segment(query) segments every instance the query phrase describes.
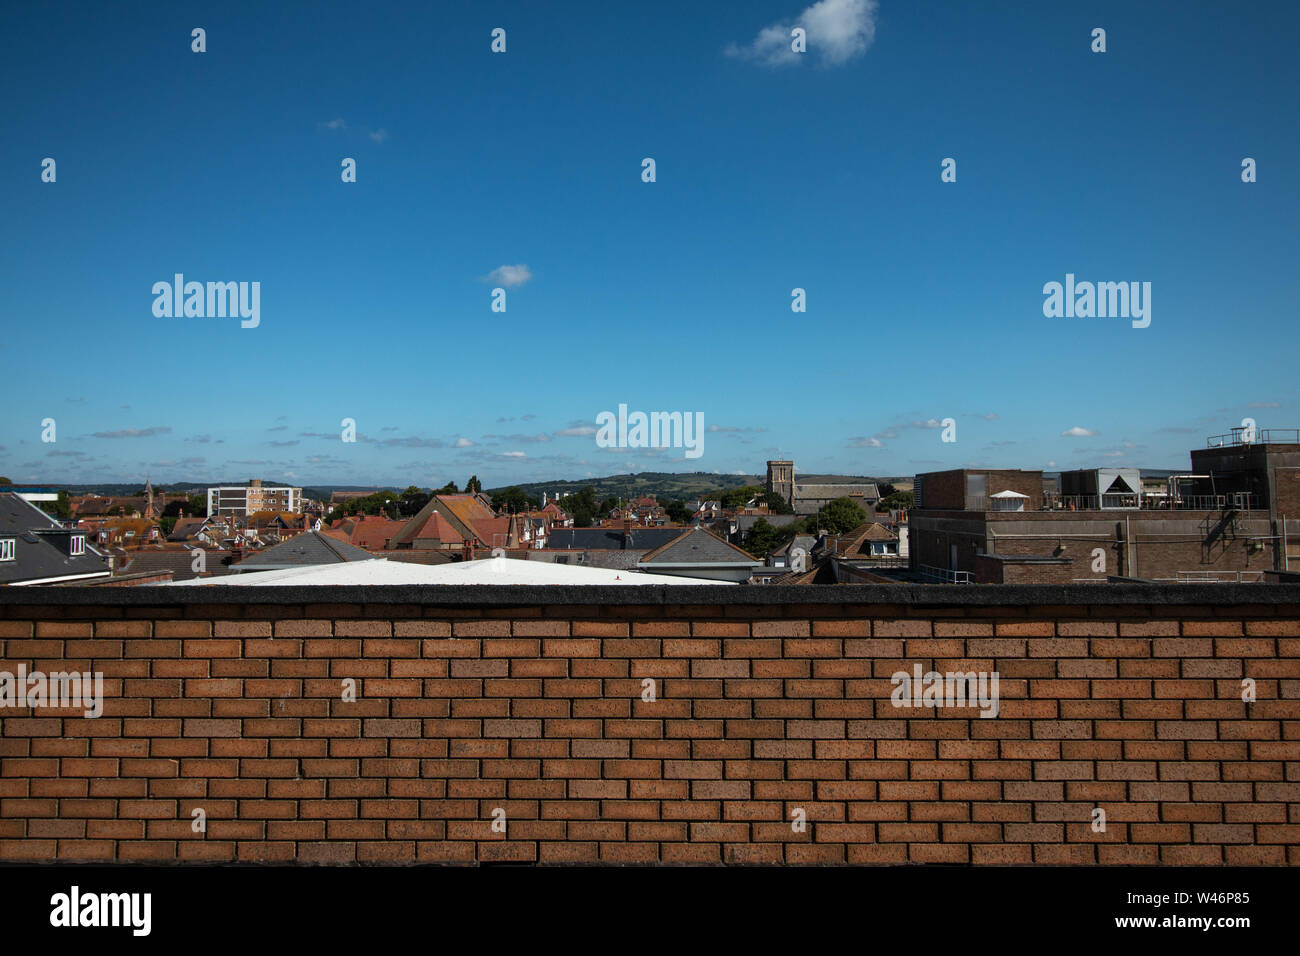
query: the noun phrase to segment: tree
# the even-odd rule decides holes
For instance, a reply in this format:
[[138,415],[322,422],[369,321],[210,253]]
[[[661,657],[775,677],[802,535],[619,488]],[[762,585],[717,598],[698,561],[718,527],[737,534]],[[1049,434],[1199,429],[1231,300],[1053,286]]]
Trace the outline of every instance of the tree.
[[666,501],[663,499],[659,499],[661,506],[664,507],[666,515],[671,522],[678,524],[686,524],[690,523],[693,517],[693,513],[686,507],[682,501]]
[[910,491],[896,491],[891,494],[880,499],[876,506],[877,511],[884,512],[894,509],[910,510],[914,504],[914,493]]
[[841,497],[824,505],[814,517],[813,521],[818,528],[833,534],[845,533],[863,524],[867,519],[867,515],[863,508],[848,497]]
[[413,485],[407,487],[401,494],[399,500],[400,510],[403,516],[412,517],[419,513],[430,501],[432,495]]
[[465,485],[465,494],[476,494],[482,492],[482,485],[476,475],[472,475]]
[[757,557],[765,557],[779,545],[778,530],[763,518],[759,518],[744,536],[743,543],[744,549]]
[[443,495],[458,494],[459,491],[455,482],[454,481],[450,481],[434,494]]
[[565,496],[560,499],[559,506],[567,513],[573,516],[576,527],[587,527],[591,526],[598,510],[594,487],[586,486],[578,493]]
[[185,500],[178,499],[168,502],[161,513],[161,517],[178,518],[183,510],[187,517],[202,517],[206,516],[207,502],[206,497],[199,495],[191,495]]
[[7,477],[0,476],[0,485],[11,485],[14,483]]
[[767,505],[771,513],[784,515],[795,514],[794,510],[784,498],[775,492],[767,492],[764,497]]
[[607,517],[612,510],[620,506],[619,500],[613,497],[608,497],[599,503],[597,512],[600,517]]
[[718,497],[723,508],[741,508],[751,499],[765,494],[764,488],[757,486],[744,486],[723,491]]
[[513,514],[529,510],[534,501],[520,488],[515,486],[506,489],[493,492],[491,496],[494,507],[499,511],[504,511]]

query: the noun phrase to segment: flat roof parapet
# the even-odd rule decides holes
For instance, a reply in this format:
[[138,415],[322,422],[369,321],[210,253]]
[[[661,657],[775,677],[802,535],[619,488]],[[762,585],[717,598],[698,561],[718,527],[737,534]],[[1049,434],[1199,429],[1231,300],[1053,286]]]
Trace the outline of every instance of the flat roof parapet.
[[164,587],[0,587],[0,617],[13,619],[39,607],[142,608],[191,608],[224,606],[389,605],[458,608],[520,608],[596,606],[629,607],[666,606],[723,610],[784,605],[819,606],[833,615],[840,606],[909,606],[917,608],[977,608],[1193,605],[1220,607],[1252,605],[1300,607],[1300,583],[1254,584],[1220,583],[1159,584],[1119,583],[1075,585],[1008,584],[925,585],[921,584],[729,586],[702,585],[685,589],[675,586],[464,585],[322,586],[285,586],[272,588]]

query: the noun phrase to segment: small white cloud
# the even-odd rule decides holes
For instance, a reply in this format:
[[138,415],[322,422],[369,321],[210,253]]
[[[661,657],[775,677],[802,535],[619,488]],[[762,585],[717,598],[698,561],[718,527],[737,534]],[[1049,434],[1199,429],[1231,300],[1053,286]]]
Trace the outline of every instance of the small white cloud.
[[533,276],[529,268],[525,263],[516,265],[502,265],[485,276],[484,280],[504,287],[511,288],[519,286],[531,280]]
[[1062,432],[1060,437],[1095,437],[1099,432],[1078,426],[1074,426]]
[[791,31],[796,26],[804,28],[806,34],[808,55],[817,55],[824,64],[841,65],[863,54],[874,40],[877,0],[820,0],[804,10],[794,21],[780,21],[763,28],[751,42],[743,47],[732,43],[725,50],[727,55],[773,67],[796,64],[804,54],[793,52]]
[[465,437],[459,437],[455,443],[454,447],[461,448],[473,447],[477,444]]
[[341,118],[337,118],[324,124],[327,129],[336,130],[342,130],[347,128],[345,121]]
[[992,421],[998,419],[998,414],[990,412],[983,416],[985,420]]
[[594,435],[598,429],[591,425],[577,425],[560,430],[555,433],[557,437],[584,437]]
[[854,448],[879,448],[884,447],[883,442],[874,437],[867,438],[865,437],[850,438],[849,447]]
[[389,135],[385,129],[382,128],[378,130],[369,132],[369,136],[374,142],[382,144],[384,142],[388,139]]

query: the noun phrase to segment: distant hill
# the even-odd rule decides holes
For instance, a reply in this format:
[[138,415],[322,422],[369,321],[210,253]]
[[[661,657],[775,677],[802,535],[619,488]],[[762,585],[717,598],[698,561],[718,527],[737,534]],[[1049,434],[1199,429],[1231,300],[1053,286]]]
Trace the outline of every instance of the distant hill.
[[594,487],[597,500],[612,497],[625,499],[646,496],[676,500],[686,500],[709,492],[753,485],[762,485],[766,479],[753,475],[726,475],[700,472],[694,473],[663,473],[647,472],[577,480],[557,480],[510,485],[484,490],[489,494],[512,487],[519,488],[529,495],[539,499],[543,493],[565,495],[576,493],[589,486]]

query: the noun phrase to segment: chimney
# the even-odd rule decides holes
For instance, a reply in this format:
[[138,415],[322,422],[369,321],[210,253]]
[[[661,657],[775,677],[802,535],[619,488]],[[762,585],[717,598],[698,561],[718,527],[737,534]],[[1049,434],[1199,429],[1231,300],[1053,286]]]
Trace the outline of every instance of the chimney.
[[632,520],[630,516],[625,515],[623,519],[623,546],[625,549],[630,547],[631,541]]

